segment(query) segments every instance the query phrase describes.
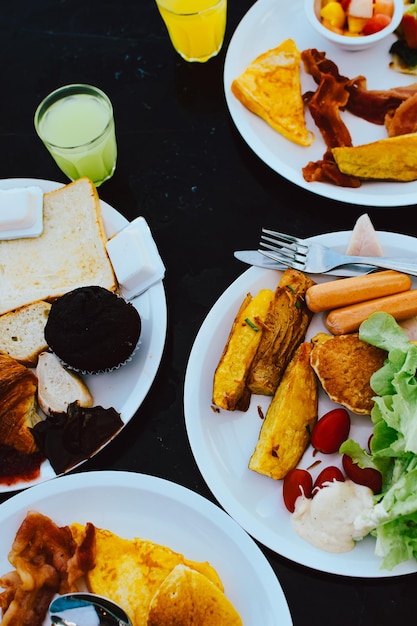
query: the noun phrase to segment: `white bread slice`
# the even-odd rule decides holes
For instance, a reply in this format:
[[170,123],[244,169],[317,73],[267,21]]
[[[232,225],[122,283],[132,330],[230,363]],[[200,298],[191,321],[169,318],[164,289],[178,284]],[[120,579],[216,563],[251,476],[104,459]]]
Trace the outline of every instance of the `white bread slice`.
[[38,403],[43,412],[47,415],[54,413],[65,413],[69,404],[76,401],[83,407],[93,407],[93,398],[86,384],[81,377],[65,368],[55,354],[48,352],[44,352],[39,355],[38,362],[35,372],[38,379]]
[[82,178],[52,192],[44,194],[43,213],[44,231],[38,238],[0,240],[0,314],[13,310],[21,306],[40,300],[48,300],[62,295],[75,288],[95,284],[114,291],[118,286],[113,269],[105,247],[107,240],[102,219],[100,203],[96,188],[88,178]]
[[22,307],[0,316],[0,351],[9,355],[27,367],[36,367],[39,354],[48,348],[44,335],[44,330],[51,306],[50,302],[42,301],[38,301]]

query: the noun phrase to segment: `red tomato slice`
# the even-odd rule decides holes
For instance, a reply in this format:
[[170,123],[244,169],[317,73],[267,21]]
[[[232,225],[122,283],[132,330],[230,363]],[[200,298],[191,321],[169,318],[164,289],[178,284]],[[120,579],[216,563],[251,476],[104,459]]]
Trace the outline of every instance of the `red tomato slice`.
[[371,35],[376,33],[382,30],[391,23],[391,19],[388,15],[384,14],[374,14],[368,21],[365,25],[362,30],[362,35]]
[[326,454],[330,454],[338,451],[341,445],[348,437],[350,429],[350,416],[346,409],[342,408],[336,408],[326,414],[317,421],[313,429],[311,439],[312,446],[319,451]]
[[313,483],[311,474],[307,470],[295,468],[289,471],[285,477],[283,483],[283,497],[286,508],[292,513],[295,508],[295,503],[298,497],[302,495],[309,498],[311,495]]
[[355,483],[369,487],[374,493],[380,493],[382,488],[382,476],[380,472],[373,468],[362,468],[357,464],[355,464],[350,456],[344,454],[342,457],[342,465],[347,476]]
[[334,466],[328,466],[321,471],[314,482],[312,494],[314,496],[317,491],[327,485],[325,483],[336,481],[344,482],[345,478],[342,472],[338,467]]

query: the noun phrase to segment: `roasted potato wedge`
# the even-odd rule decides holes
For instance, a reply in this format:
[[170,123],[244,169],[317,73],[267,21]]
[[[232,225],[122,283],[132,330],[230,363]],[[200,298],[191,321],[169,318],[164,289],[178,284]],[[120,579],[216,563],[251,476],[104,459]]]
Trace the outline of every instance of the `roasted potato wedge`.
[[249,468],[257,472],[278,480],[284,478],[289,471],[297,466],[310,441],[310,436],[318,414],[318,382],[315,374],[310,364],[310,355],[313,345],[309,342],[303,342],[298,348],[286,369],[264,419],[257,444],[249,463]]
[[228,410],[247,410],[250,400],[250,393],[246,385],[247,375],[256,352],[263,332],[266,315],[274,295],[273,290],[263,289],[254,297],[248,294],[242,304],[234,321],[221,357],[214,375],[212,401],[216,407]]
[[332,149],[332,153],[339,169],[342,173],[362,179],[394,181],[404,182],[417,180],[417,132],[393,137],[389,137],[370,143],[352,147],[336,147]]
[[284,371],[289,361],[304,338],[313,314],[307,307],[305,301],[305,295],[308,288],[313,285],[314,281],[301,272],[293,269],[287,269],[283,274],[274,295],[273,301],[268,312],[259,346],[248,375],[247,384],[252,393],[271,396],[275,393]]

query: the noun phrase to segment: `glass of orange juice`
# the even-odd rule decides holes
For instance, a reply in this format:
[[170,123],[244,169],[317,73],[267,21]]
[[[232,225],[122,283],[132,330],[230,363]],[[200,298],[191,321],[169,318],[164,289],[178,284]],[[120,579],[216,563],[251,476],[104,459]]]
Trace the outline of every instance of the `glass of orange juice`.
[[112,176],[116,165],[117,151],[112,104],[106,94],[96,87],[82,84],[74,84],[62,87],[49,94],[39,105],[36,111],[34,123],[37,133],[61,170],[72,180],[85,176],[89,177],[97,187]]
[[227,0],[156,0],[157,6],[166,26],[172,43],[177,52],[188,62],[205,62],[217,54],[222,47],[226,25]]

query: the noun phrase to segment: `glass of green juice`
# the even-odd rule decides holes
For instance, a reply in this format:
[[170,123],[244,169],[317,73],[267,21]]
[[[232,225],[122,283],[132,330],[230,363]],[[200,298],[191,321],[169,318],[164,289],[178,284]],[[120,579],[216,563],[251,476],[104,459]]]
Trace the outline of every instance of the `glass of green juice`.
[[113,175],[116,166],[117,148],[112,104],[106,94],[95,86],[83,84],[71,84],[57,89],[48,95],[39,105],[36,111],[34,121],[36,132],[62,171],[72,180],[87,176],[97,187]]

